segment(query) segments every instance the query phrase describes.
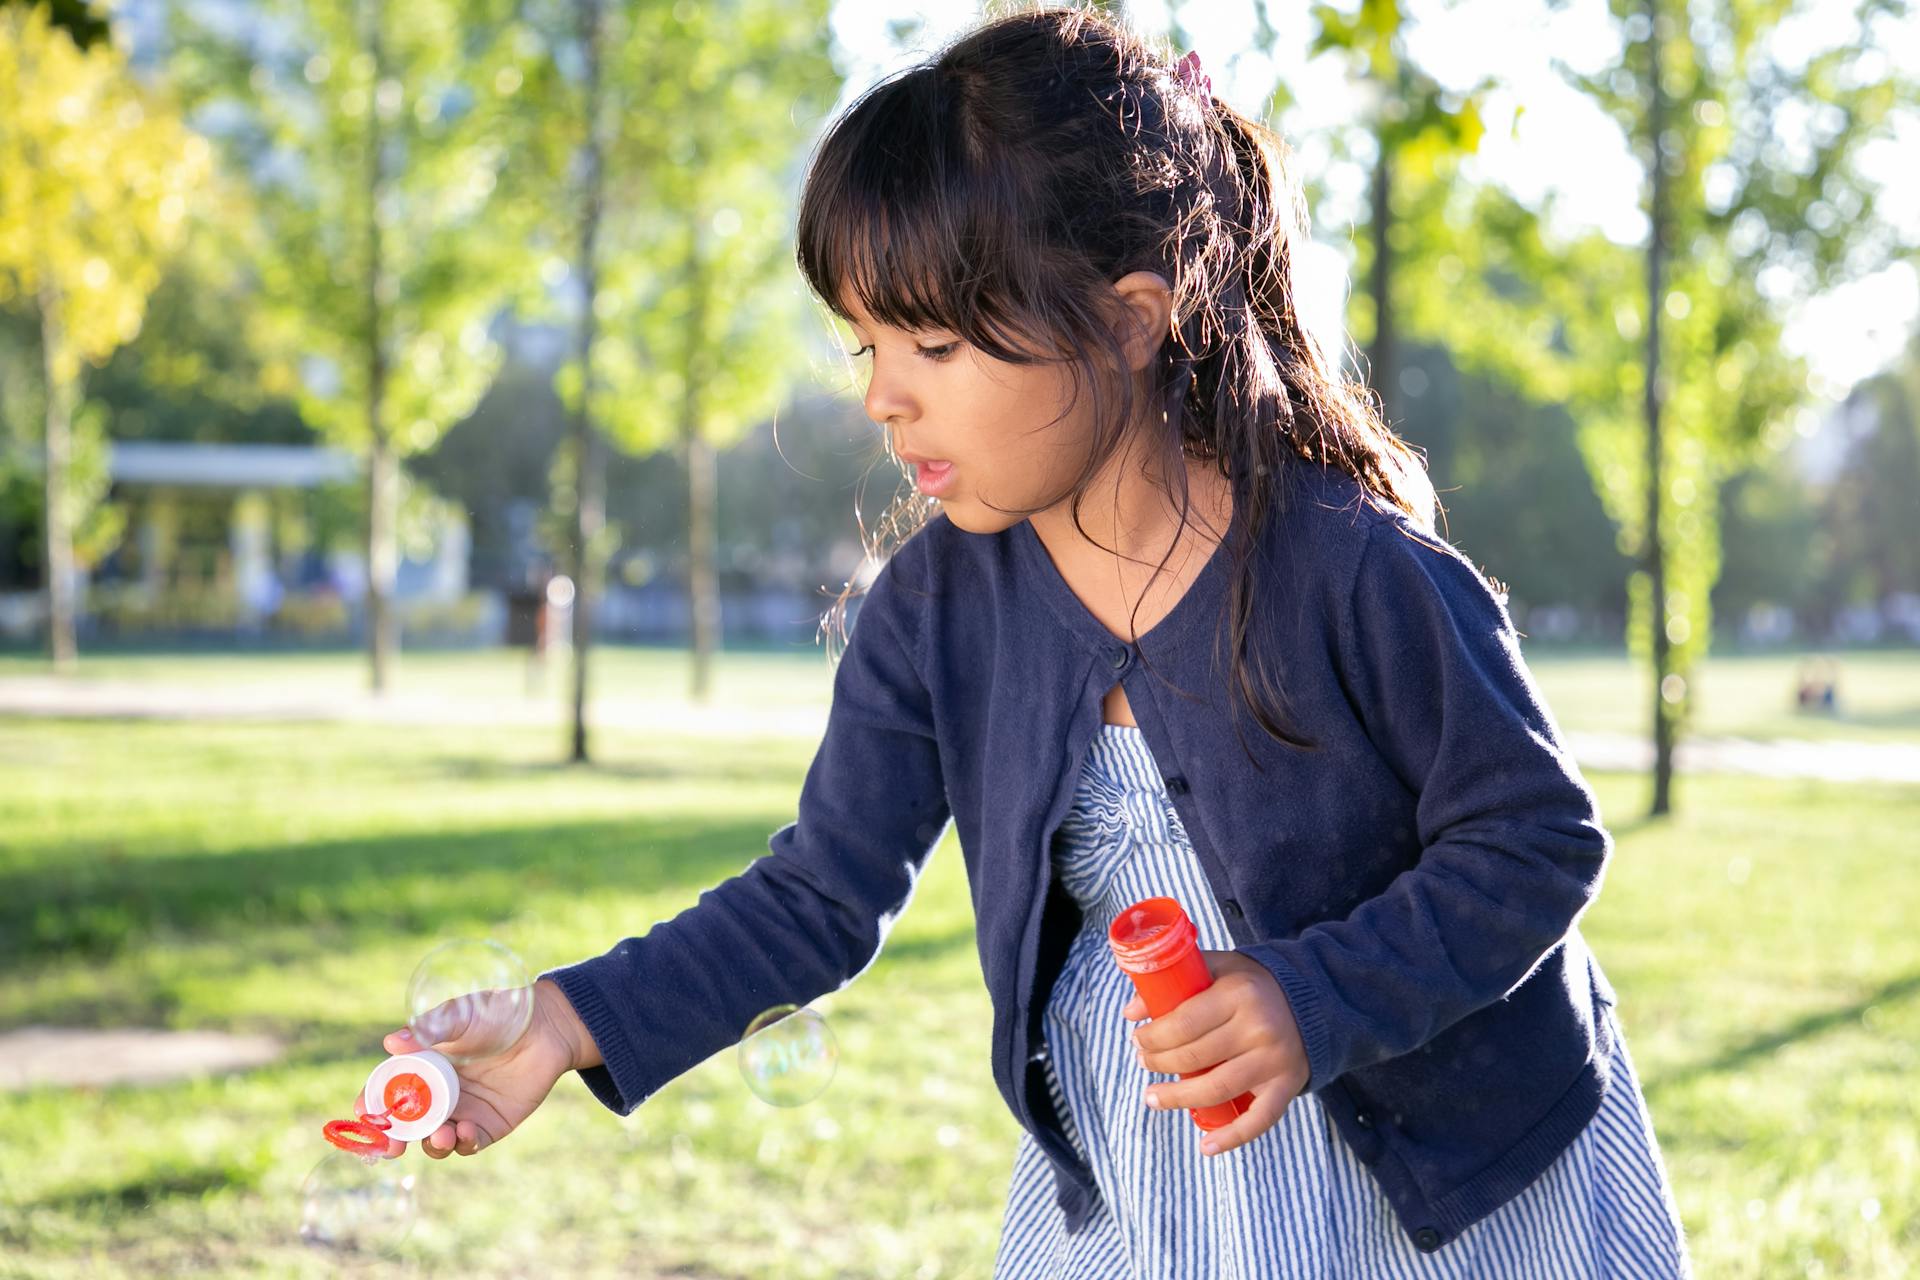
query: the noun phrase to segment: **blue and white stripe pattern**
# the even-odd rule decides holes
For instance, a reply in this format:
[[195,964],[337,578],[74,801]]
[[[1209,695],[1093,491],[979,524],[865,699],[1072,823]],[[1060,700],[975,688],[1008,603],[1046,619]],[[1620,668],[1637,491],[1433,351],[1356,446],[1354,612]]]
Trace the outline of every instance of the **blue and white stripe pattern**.
[[1233,943],[1139,729],[1104,724],[1093,745],[1053,851],[1056,872],[1085,917],[1044,1012],[1046,1075],[1069,1136],[1094,1173],[1101,1201],[1079,1235],[1067,1233],[1048,1162],[1030,1135],[1023,1134],[1016,1152],[994,1280],[1179,1280],[1273,1280],[1314,1277],[1583,1280],[1589,1276],[1665,1280],[1690,1275],[1682,1231],[1648,1113],[1623,1039],[1616,1038],[1614,1083],[1594,1121],[1534,1184],[1434,1253],[1414,1247],[1370,1173],[1340,1138],[1312,1093],[1295,1098],[1279,1124],[1255,1140],[1214,1158],[1199,1154],[1199,1131],[1186,1111],[1152,1112],[1142,1102],[1148,1082],[1174,1079],[1139,1068],[1121,1011],[1134,990],[1110,957],[1105,933],[1121,909],[1147,896],[1172,895],[1189,910],[1204,949],[1227,950]]

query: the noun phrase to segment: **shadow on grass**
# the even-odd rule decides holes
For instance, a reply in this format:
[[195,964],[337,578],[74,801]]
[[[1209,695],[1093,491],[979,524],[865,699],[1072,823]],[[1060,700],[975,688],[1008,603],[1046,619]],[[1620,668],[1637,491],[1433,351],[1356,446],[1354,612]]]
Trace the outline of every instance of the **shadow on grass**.
[[333,927],[347,936],[444,930],[450,919],[511,917],[533,893],[593,893],[613,886],[651,891],[706,887],[741,869],[762,853],[781,818],[768,814],[722,820],[658,818],[458,830],[124,860],[35,867],[0,875],[0,982],[18,976],[23,968],[59,959],[108,959],[163,934],[236,939],[275,927]]
[[217,1190],[255,1190],[261,1180],[255,1171],[236,1165],[222,1164],[202,1167],[157,1170],[133,1180],[109,1186],[90,1186],[52,1193],[27,1203],[26,1208],[73,1214],[109,1213],[117,1215],[147,1209],[157,1202],[172,1198],[198,1198]]
[[1707,1060],[1679,1067],[1643,1082],[1643,1091],[1649,1097],[1709,1075],[1733,1071],[1795,1043],[1813,1038],[1843,1025],[1857,1022],[1868,1008],[1884,1003],[1910,999],[1920,994],[1920,971],[1887,982],[1874,992],[1850,1004],[1804,1016],[1782,1027],[1751,1038]]

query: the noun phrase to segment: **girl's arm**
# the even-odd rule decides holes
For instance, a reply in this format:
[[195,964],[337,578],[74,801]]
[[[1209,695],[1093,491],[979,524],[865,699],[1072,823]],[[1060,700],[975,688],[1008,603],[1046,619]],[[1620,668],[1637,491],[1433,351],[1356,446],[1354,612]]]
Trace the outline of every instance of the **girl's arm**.
[[1562,938],[1598,892],[1612,844],[1591,791],[1578,773],[1520,655],[1518,638],[1504,606],[1478,572],[1456,550],[1397,517],[1372,528],[1338,627],[1340,660],[1357,712],[1372,742],[1417,800],[1421,859],[1344,920],[1315,924],[1294,937],[1239,948],[1273,972],[1293,1009],[1310,1066],[1309,1089],[1320,1087],[1348,1071],[1412,1051],[1460,1019],[1512,991]]
[[828,726],[802,787],[796,820],[771,835],[770,850],[741,873],[702,893],[694,906],[590,960],[552,971],[604,1061],[580,1073],[597,1097],[623,1116],[680,1073],[740,1040],[752,1018],[778,1004],[802,1004],[846,986],[875,959],[891,926],[907,906],[923,864],[944,833],[950,815],[920,663],[924,547],[911,538],[880,571],[860,607],[835,675]]

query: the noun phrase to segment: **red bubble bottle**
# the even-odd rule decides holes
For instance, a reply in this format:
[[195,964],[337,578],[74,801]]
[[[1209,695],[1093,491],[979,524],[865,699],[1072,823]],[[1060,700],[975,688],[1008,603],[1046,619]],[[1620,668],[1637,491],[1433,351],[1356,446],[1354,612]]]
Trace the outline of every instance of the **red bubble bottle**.
[[[1208,988],[1214,981],[1198,945],[1196,928],[1180,904],[1170,897],[1153,897],[1121,910],[1109,930],[1109,945],[1120,968],[1129,975],[1151,1018],[1162,1018],[1188,998]],[[1203,1130],[1217,1130],[1248,1110],[1254,1099],[1249,1092],[1228,1102],[1188,1110],[1195,1123]],[[1206,1074],[1210,1067],[1178,1077],[1183,1080]]]

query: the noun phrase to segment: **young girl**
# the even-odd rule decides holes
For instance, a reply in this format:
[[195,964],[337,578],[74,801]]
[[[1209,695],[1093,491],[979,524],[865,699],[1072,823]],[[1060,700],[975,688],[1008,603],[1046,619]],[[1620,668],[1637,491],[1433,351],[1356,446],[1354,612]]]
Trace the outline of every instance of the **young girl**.
[[[471,1067],[458,1112],[426,1148],[470,1154],[512,1130],[569,1069],[621,1115],[738,1037],[757,1012],[843,988],[873,962],[950,819],[959,827],[993,1012],[992,1071],[1022,1133],[994,1273],[1002,1277],[1672,1277],[1688,1271],[1681,1230],[1607,982],[1575,925],[1599,889],[1612,842],[1523,661],[1503,599],[1432,527],[1435,499],[1420,463],[1300,327],[1288,276],[1305,221],[1279,139],[1212,96],[1192,54],[1176,67],[1108,17],[1055,9],[997,19],[868,94],[833,125],[812,163],[798,223],[800,266],[872,359],[864,408],[914,475],[836,668],[829,724],[790,823],[761,858],[674,919],[538,982],[536,1029],[508,1059]],[[1215,985],[1151,1023],[1107,950],[1106,929],[1128,904],[1175,896],[1194,919]],[[1226,1128],[1203,1134],[1186,1111],[1249,1094],[1253,1105]]]

